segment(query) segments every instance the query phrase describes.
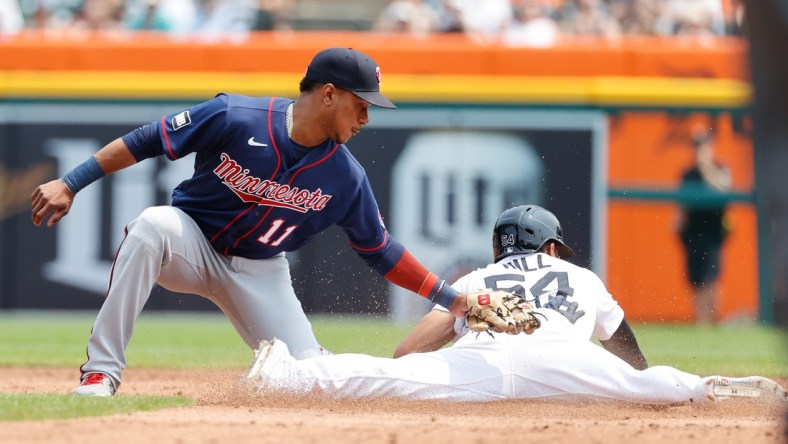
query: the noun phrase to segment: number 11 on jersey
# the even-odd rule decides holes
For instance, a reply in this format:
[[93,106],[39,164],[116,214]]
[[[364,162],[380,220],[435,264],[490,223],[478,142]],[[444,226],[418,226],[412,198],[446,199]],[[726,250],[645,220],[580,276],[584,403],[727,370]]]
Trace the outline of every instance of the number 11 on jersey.
[[279,246],[295,229],[297,225],[288,226],[272,243],[271,240],[284,223],[284,219],[276,219],[271,224],[267,231],[256,240],[260,243],[274,247]]

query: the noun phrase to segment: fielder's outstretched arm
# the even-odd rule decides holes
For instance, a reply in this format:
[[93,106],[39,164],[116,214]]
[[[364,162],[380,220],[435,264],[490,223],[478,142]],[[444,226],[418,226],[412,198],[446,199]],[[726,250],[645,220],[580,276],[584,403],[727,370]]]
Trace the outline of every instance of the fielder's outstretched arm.
[[399,242],[392,237],[388,232],[384,230],[383,235],[385,240],[377,247],[370,249],[354,248],[367,264],[391,283],[413,292],[447,309],[456,317],[464,317],[468,310],[466,294],[461,294],[454,290],[447,282],[428,270]]
[[646,359],[639,348],[637,341],[633,332],[625,319],[622,319],[620,326],[612,336],[607,341],[600,341],[601,345],[608,351],[630,364],[634,368],[638,370],[643,370],[649,368]]
[[31,196],[32,206],[31,219],[36,226],[40,226],[41,222],[51,214],[46,224],[49,228],[69,213],[76,193],[86,186],[106,175],[135,164],[137,161],[122,139],[118,138],[107,145],[86,161],[62,177],[41,185],[36,188]]

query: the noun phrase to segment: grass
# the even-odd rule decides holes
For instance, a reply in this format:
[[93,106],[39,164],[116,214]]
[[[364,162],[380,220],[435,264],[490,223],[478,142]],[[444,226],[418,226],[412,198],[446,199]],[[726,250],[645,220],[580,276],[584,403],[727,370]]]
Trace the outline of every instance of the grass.
[[661,325],[633,325],[640,346],[650,365],[668,365],[690,373],[704,375],[722,375],[737,376],[760,375],[774,377],[788,377],[788,339],[784,331],[761,324],[729,326]]
[[[701,327],[677,324],[631,324],[641,347],[650,365],[670,365],[691,373],[740,375],[759,374],[769,376],[788,377],[788,360],[786,336],[776,328],[760,324]],[[245,368],[251,360],[252,352],[242,341],[226,318],[217,313],[190,314],[188,313],[142,313],[137,323],[134,335],[128,349],[128,365],[134,367],[178,368]],[[50,312],[0,313],[0,366],[78,367],[85,361],[85,347],[96,313]],[[333,353],[353,352],[390,357],[397,344],[412,326],[397,324],[385,318],[353,315],[323,316],[310,317],[318,340]]]
[[[788,360],[786,336],[776,328],[760,324],[703,327],[679,324],[643,324],[631,323],[643,351],[650,365],[670,365],[691,373],[741,375],[758,374],[788,378]],[[252,354],[226,319],[219,313],[188,314],[178,313],[142,313],[136,325],[135,333],[128,348],[128,365],[134,367],[177,368],[181,369],[244,368],[251,362]],[[52,312],[0,313],[0,366],[77,367],[85,361],[85,347],[96,313]],[[310,317],[318,340],[333,353],[353,352],[390,357],[396,346],[413,325],[400,325],[382,317],[349,315],[327,316],[322,315]]]
[[[143,313],[136,324],[134,335],[128,347],[127,360],[130,367],[187,368],[244,368],[252,361],[252,352],[242,341],[227,319],[220,314]],[[0,313],[0,366],[14,366],[77,367],[85,361],[85,348],[96,313],[53,312],[37,313],[32,312],[14,313]],[[397,344],[411,326],[407,325],[400,326],[389,321],[374,317],[344,316],[316,316],[312,318],[313,329],[320,342],[334,353],[355,352],[381,356],[391,356]]]
[[108,398],[80,397],[69,395],[41,394],[0,394],[0,421],[21,420],[64,419],[91,416],[97,416],[126,413],[140,411],[150,411],[165,408],[188,406],[192,404],[192,400],[184,396],[174,397],[145,396],[137,395]]
[[[706,327],[687,325],[643,324],[631,323],[643,351],[650,365],[669,365],[693,374],[708,375],[788,377],[788,358],[785,333],[775,328],[759,324]],[[128,367],[195,369],[220,368],[238,369],[239,375],[251,362],[252,352],[241,340],[227,319],[220,314],[143,313],[139,319],[127,355]],[[0,367],[77,367],[85,361],[85,347],[96,313],[52,312],[0,313]],[[111,414],[190,405],[191,400],[183,397],[119,396],[108,399],[85,398],[68,395],[33,394],[3,394],[0,381],[0,420],[52,419]],[[413,325],[399,325],[385,318],[346,315],[342,316],[311,316],[313,327],[320,342],[334,353],[353,352],[390,357],[396,346]]]

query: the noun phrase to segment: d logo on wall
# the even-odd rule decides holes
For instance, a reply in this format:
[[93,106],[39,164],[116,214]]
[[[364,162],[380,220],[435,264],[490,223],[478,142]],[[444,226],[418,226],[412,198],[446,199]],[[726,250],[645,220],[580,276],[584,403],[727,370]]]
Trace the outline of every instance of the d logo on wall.
[[[417,258],[430,257],[430,269],[450,283],[473,269],[485,266],[492,258],[490,237],[492,228],[499,213],[512,205],[527,203],[542,205],[544,164],[527,141],[508,134],[479,131],[426,131],[410,136],[393,169],[391,190],[397,190],[392,196],[390,228]],[[409,319],[424,313],[431,305],[425,300],[407,297],[406,291],[396,286],[391,286],[390,310],[396,319]]]

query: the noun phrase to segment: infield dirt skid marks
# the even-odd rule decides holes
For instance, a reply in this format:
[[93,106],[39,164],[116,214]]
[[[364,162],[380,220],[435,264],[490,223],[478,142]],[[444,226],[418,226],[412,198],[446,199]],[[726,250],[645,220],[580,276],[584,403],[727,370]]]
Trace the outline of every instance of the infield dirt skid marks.
[[[682,406],[658,408],[618,404],[578,403],[574,404],[527,401],[508,401],[485,404],[388,401],[332,401],[320,397],[298,398],[275,396],[257,397],[237,384],[243,372],[239,370],[189,370],[127,369],[118,395],[139,394],[193,397],[195,406],[101,417],[51,421],[21,421],[0,423],[3,443],[183,443],[187,442],[214,443],[426,443],[430,444],[551,442],[584,443],[712,443],[783,444],[787,441],[784,405],[729,400],[709,408]],[[4,368],[0,370],[0,392],[71,393],[78,380],[78,369]]]

